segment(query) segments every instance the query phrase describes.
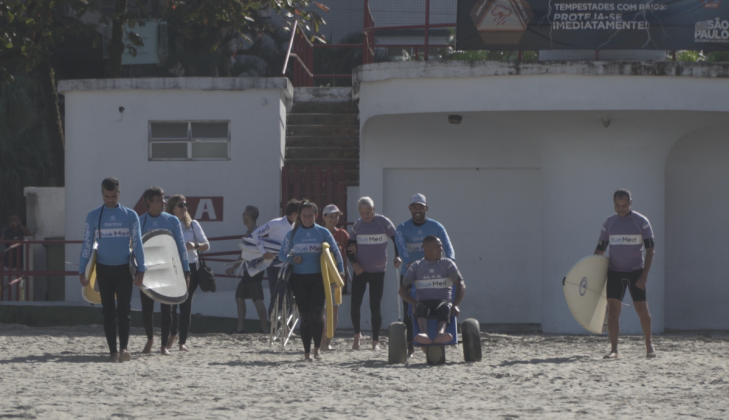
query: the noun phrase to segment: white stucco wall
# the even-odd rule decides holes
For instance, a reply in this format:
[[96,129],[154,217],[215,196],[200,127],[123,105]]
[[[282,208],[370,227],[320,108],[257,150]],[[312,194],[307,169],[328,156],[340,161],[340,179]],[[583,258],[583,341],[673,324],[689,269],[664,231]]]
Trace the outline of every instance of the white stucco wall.
[[[612,214],[612,193],[618,188],[628,188],[634,193],[634,209],[646,215],[652,222],[658,250],[649,279],[649,300],[655,332],[664,330],[668,305],[664,307],[666,280],[666,158],[675,142],[692,131],[724,123],[728,115],[726,69],[720,66],[681,67],[673,63],[555,63],[527,65],[474,63],[463,64],[391,63],[361,66],[355,73],[355,92],[359,99],[361,130],[361,195],[369,195],[387,211],[407,218],[401,203],[390,203],[388,172],[404,168],[420,168],[426,171],[465,168],[497,170],[534,168],[539,173],[538,198],[530,205],[538,207],[539,218],[503,210],[518,201],[514,195],[487,194],[498,186],[477,180],[464,185],[448,182],[459,178],[448,175],[440,183],[450,186],[438,202],[429,202],[433,218],[443,221],[449,231],[461,231],[495,216],[506,226],[493,226],[517,237],[524,227],[514,222],[516,218],[537,232],[538,246],[532,250],[529,243],[512,250],[494,237],[462,235],[454,244],[458,263],[470,287],[463,307],[464,316],[475,316],[483,323],[540,323],[545,332],[585,333],[568,311],[561,288],[561,280],[575,262],[594,251],[601,223]],[[632,308],[625,308],[622,318],[622,332],[639,333],[641,328]],[[524,287],[516,291],[501,283],[517,281],[494,272],[494,267],[504,268],[506,273],[525,273]],[[472,206],[471,220],[454,210],[457,217],[439,211],[455,205],[445,199]],[[412,182],[411,191],[398,193],[403,204],[415,190],[425,190],[432,182],[423,176],[423,183]],[[719,282],[725,275],[716,269],[708,281],[716,292],[723,290]],[[461,125],[450,125],[446,117],[453,112],[464,116]],[[505,179],[501,189],[525,189],[514,179]],[[485,265],[475,258],[507,252]],[[385,310],[385,323],[396,319],[392,307]],[[475,250],[459,259],[459,249]],[[536,304],[530,297],[535,292],[541,297]],[[602,119],[611,120],[605,129]],[[472,196],[485,194],[479,201]]]
[[729,305],[725,302],[729,293],[729,274],[724,265],[729,248],[726,236],[729,230],[727,182],[729,178],[729,142],[727,135],[729,124],[725,123],[702,129],[688,134],[675,143],[669,154],[666,165],[666,307],[672,310],[666,312],[666,326],[676,329],[729,329]]
[[[65,197],[64,188],[52,187],[27,187],[23,189],[26,202],[26,216],[27,226],[31,231],[34,240],[43,240],[49,238],[63,238],[65,233]],[[32,244],[32,269],[40,271],[47,271],[46,256],[46,250],[44,246],[39,244]],[[33,281],[33,300],[44,301],[47,296],[47,282],[46,276],[34,276]]]
[[[290,105],[293,91],[287,79],[272,79],[180,78],[176,79],[135,79],[59,82],[59,91],[65,95],[66,113],[66,239],[82,239],[85,218],[88,212],[102,204],[100,185],[104,177],[115,176],[121,181],[121,204],[133,208],[146,188],[153,185],[162,187],[168,195],[180,193],[187,196],[224,197],[224,220],[201,223],[208,237],[237,235],[245,233],[240,217],[246,205],[256,205],[260,212],[259,222],[264,222],[280,215],[280,172],[283,162],[286,108]],[[230,161],[148,161],[148,124],[149,120],[230,120]],[[217,293],[196,292],[192,313],[236,317],[234,294],[237,280],[220,278]],[[66,283],[66,300],[82,301],[77,277],[69,277]],[[236,250],[236,241],[212,242],[211,252]],[[77,262],[80,245],[69,245],[66,249],[67,261]],[[226,267],[214,262],[215,272],[222,273]],[[248,317],[256,317],[253,305],[249,305]],[[132,307],[139,307],[136,291]]]

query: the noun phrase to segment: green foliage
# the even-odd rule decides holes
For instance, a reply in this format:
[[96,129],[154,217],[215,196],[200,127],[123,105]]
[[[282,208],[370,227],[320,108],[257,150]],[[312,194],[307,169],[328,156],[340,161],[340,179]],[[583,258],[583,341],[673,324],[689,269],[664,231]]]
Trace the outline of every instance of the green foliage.
[[25,199],[23,193],[23,187],[30,186],[46,185],[51,174],[52,164],[48,134],[43,125],[44,110],[36,104],[43,102],[39,83],[28,77],[20,76],[11,81],[0,82],[0,220],[5,221],[9,212],[17,212],[24,214]]
[[[518,51],[481,50],[469,51],[463,51],[451,50],[450,53],[446,53],[443,58],[447,60],[476,61],[516,61],[518,58]],[[538,51],[522,51],[521,61],[536,61],[538,58]]]
[[[246,57],[258,57],[267,70],[261,76],[272,76],[282,68],[285,55],[285,46],[288,42],[294,21],[298,21],[300,27],[310,31],[318,31],[320,26],[324,21],[318,14],[304,9],[309,3],[304,0],[268,0],[261,1],[239,0],[187,0],[183,1],[171,0],[161,13],[161,18],[167,21],[170,52],[162,64],[163,68],[178,76],[236,76],[245,70],[257,68],[260,74],[260,66],[254,66]],[[244,40],[251,45],[246,50],[230,51],[230,43],[235,40]],[[287,18],[281,23],[263,16],[262,9],[270,10],[271,14],[276,14]],[[241,54],[241,59],[231,62],[232,53]],[[317,3],[325,11],[326,7]]]
[[50,49],[55,46],[64,42],[67,37],[93,31],[93,26],[84,25],[78,18],[91,9],[86,0],[37,0],[33,1],[15,0],[1,0],[0,5],[0,69],[0,78],[8,79],[12,76],[7,67],[9,62],[19,62],[23,64],[26,72],[36,68],[40,62],[47,59]]
[[675,60],[685,62],[725,62],[729,61],[729,52],[721,51],[717,51],[705,53],[704,51],[684,50],[675,52]]

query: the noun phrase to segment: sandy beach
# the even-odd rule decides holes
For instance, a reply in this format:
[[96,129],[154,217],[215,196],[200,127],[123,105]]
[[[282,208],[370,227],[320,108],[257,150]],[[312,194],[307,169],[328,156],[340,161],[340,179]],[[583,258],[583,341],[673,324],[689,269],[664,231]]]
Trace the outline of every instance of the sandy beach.
[[266,335],[197,334],[189,337],[190,353],[175,351],[169,356],[139,354],[145,341],[142,329],[133,329],[130,346],[134,359],[129,363],[106,364],[107,350],[101,326],[38,328],[15,325],[0,325],[0,418],[60,419],[165,418],[214,419],[218,418],[303,419],[366,418],[442,419],[447,418],[511,419],[620,418],[729,418],[729,333],[665,335],[655,337],[658,359],[646,360],[641,336],[621,337],[621,360],[601,360],[608,347],[607,338],[594,336],[482,334],[484,361],[471,364],[464,364],[460,348],[448,347],[446,366],[430,367],[419,352],[409,365],[387,365],[387,338],[383,338],[383,350],[375,353],[370,350],[351,351],[351,339],[344,335],[334,339],[335,351],[325,353],[323,360],[307,363],[302,361],[301,343],[297,338],[284,349],[269,346]]

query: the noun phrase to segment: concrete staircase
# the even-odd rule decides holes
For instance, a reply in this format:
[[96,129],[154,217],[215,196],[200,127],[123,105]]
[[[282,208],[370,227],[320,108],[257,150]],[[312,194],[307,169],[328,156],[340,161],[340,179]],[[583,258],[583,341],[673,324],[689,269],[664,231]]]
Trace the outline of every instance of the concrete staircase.
[[309,166],[316,165],[344,165],[347,186],[359,186],[359,132],[358,107],[356,103],[348,102],[295,102],[287,118],[285,161],[285,165]]

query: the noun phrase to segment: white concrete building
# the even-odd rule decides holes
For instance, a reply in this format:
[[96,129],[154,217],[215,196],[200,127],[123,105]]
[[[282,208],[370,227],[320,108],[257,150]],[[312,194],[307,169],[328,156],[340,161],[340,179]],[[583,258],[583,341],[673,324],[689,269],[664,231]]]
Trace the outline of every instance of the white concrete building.
[[[653,329],[729,329],[729,284],[723,263],[729,244],[724,238],[729,226],[724,213],[728,203],[725,178],[729,173],[729,100],[729,69],[722,65],[674,63],[607,62],[499,63],[435,63],[411,62],[366,65],[355,70],[354,93],[359,100],[361,135],[360,194],[373,197],[379,209],[396,223],[408,219],[408,198],[418,191],[428,196],[431,217],[443,223],[454,244],[457,262],[469,286],[462,310],[464,317],[476,317],[481,323],[541,325],[544,332],[585,333],[569,313],[560,282],[575,262],[594,252],[602,222],[613,213],[612,194],[617,188],[628,188],[634,195],[634,209],[650,218],[655,234],[657,251],[648,285],[649,304],[653,317]],[[640,333],[640,325],[632,307],[623,310],[622,332]],[[385,320],[396,319],[394,299],[385,299]],[[449,124],[448,114],[462,115],[462,124]]]
[[[214,237],[236,235],[245,232],[241,216],[246,204],[259,207],[261,223],[280,215],[280,180],[285,138],[286,111],[292,100],[293,88],[286,78],[168,78],[154,79],[72,80],[59,82],[59,91],[65,95],[66,117],[66,146],[65,233],[68,240],[82,239],[86,213],[102,204],[100,184],[103,178],[115,175],[121,182],[121,204],[134,209],[144,190],[151,185],[160,186],[170,195],[180,193],[189,197],[191,215],[199,220],[207,236]],[[197,293],[193,313],[236,317],[234,293],[238,281],[221,279],[217,293]],[[82,302],[78,277],[67,277],[66,282],[66,300]],[[80,245],[67,245],[66,261],[77,262]],[[234,241],[213,243],[211,252],[236,249]],[[226,267],[214,263],[215,271],[221,274]],[[133,305],[140,307],[136,291]],[[68,271],[78,267],[68,265]]]
[[[378,210],[397,224],[409,218],[408,198],[417,191],[426,194],[430,207],[429,216],[443,223],[450,235],[469,290],[462,306],[463,317],[474,317],[484,324],[505,324],[550,332],[585,333],[568,311],[560,282],[575,262],[594,251],[602,222],[613,213],[612,192],[621,187],[633,191],[634,209],[650,218],[655,234],[657,251],[647,288],[655,333],[668,329],[729,329],[729,284],[722,260],[729,247],[724,237],[729,225],[724,213],[729,204],[724,185],[729,172],[729,83],[729,69],[720,64],[615,62],[482,63],[437,63],[411,62],[366,65],[355,70],[353,96],[360,109],[360,186],[357,195],[373,197]],[[285,79],[179,79],[138,79],[60,82],[59,89],[66,96],[66,239],[81,239],[86,212],[100,205],[99,184],[104,176],[117,176],[122,184],[122,204],[134,208],[146,186],[159,185],[171,194],[181,193],[197,199],[196,213],[209,237],[241,233],[240,215],[247,203],[259,206],[262,222],[278,215],[287,107],[294,93]],[[218,293],[198,293],[192,312],[235,317],[234,292],[237,280],[223,280]],[[397,319],[396,273],[389,267],[383,301],[383,327]],[[640,327],[628,296],[622,318],[622,332],[640,334]],[[70,276],[66,285],[66,300],[81,301],[78,279]],[[339,327],[350,328],[349,297],[344,297]],[[186,123],[185,138],[174,136],[175,122]],[[67,261],[76,261],[79,246],[67,246]],[[367,295],[362,307],[363,329],[369,326]],[[231,243],[213,246],[213,252],[234,249]],[[448,123],[450,114],[463,116],[460,124]],[[228,123],[228,137],[220,135],[220,122]],[[220,160],[196,160],[201,155]],[[256,317],[250,304],[248,317]]]

